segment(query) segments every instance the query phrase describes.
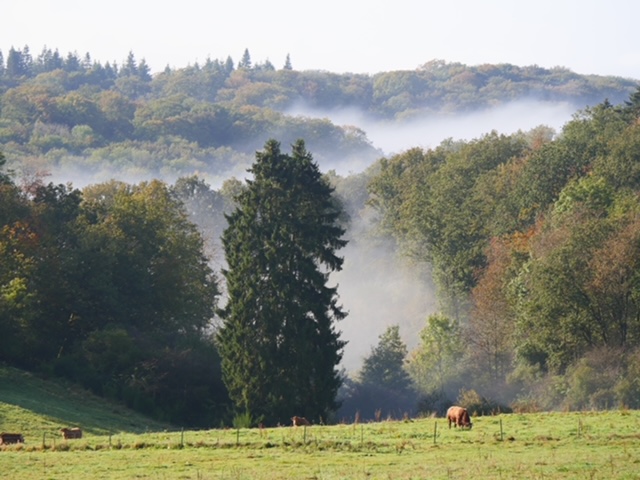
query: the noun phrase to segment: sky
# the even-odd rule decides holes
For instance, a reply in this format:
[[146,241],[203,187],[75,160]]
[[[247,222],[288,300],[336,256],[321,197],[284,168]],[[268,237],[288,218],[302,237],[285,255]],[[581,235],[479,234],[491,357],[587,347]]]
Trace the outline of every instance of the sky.
[[94,61],[123,63],[131,50],[137,60],[144,58],[153,72],[205,62],[207,58],[224,60],[230,55],[237,64],[247,48],[254,64],[268,60],[277,68],[282,68],[288,53],[294,70],[321,70],[339,73],[374,73],[396,70],[412,70],[434,59],[473,65],[489,63],[509,63],[520,66],[533,65],[548,68],[562,66],[581,74],[611,75],[640,79],[640,49],[637,45],[637,20],[640,16],[640,3],[633,0],[396,0],[330,0],[316,1],[284,0],[175,1],[155,0],[4,0],[0,33],[0,49],[5,56],[11,47],[22,48],[27,44],[34,58],[46,46],[65,55],[69,52],[89,53]]

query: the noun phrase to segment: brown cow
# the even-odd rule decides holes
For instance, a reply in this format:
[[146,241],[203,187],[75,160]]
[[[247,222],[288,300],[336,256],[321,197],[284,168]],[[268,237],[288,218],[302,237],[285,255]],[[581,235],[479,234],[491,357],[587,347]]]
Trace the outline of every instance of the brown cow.
[[4,433],[0,433],[0,444],[11,444],[24,443],[24,438],[22,434],[16,433],[6,433],[2,432]]
[[293,426],[309,426],[311,425],[309,421],[306,418],[297,416],[293,416],[292,418]]
[[453,406],[448,409],[447,413],[447,417],[450,429],[453,422],[455,427],[465,427],[472,428],[472,424],[468,412],[465,408],[457,406]]
[[69,428],[65,427],[60,430],[62,434],[64,439],[81,439],[82,437],[82,431],[79,427]]

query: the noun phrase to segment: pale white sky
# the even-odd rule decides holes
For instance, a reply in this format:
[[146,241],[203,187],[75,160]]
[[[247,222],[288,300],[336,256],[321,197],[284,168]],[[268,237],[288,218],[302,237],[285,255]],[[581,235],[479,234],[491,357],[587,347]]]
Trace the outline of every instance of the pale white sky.
[[253,63],[269,60],[280,69],[289,53],[295,70],[325,70],[333,72],[373,73],[404,69],[414,69],[432,59],[475,65],[485,63],[510,63],[521,66],[536,64],[542,67],[563,66],[582,74],[616,75],[640,79],[640,48],[637,42],[637,21],[640,16],[640,2],[633,0],[361,0],[328,0],[308,2],[301,0],[177,0],[4,0],[2,8],[0,50],[6,55],[10,47],[21,48],[28,44],[34,57],[46,46],[65,55],[72,50],[83,56],[88,51],[94,60],[123,62],[132,50],[137,60],[144,58],[155,73],[168,65],[178,68],[211,58],[224,60],[229,55],[237,62],[248,47]]

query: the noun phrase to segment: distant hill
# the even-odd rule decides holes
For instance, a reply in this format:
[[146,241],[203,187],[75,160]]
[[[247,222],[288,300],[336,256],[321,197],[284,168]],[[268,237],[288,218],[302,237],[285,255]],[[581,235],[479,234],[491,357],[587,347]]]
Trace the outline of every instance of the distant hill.
[[[35,171],[55,173],[55,178],[80,184],[117,178],[135,182],[153,178],[169,180],[196,173],[217,183],[231,176],[243,175],[257,151],[272,137],[286,146],[301,138],[321,165],[339,169],[341,165],[369,165],[384,154],[374,146],[363,124],[375,122],[382,128],[429,116],[450,116],[490,109],[519,101],[566,104],[577,110],[609,100],[613,105],[625,101],[638,86],[637,80],[618,77],[578,74],[562,67],[550,68],[506,64],[469,66],[435,59],[414,70],[382,72],[375,74],[339,74],[323,71],[298,71],[288,68],[277,70],[272,65],[213,60],[180,69],[169,69],[152,76],[143,59],[138,63],[132,53],[123,65],[95,62],[72,53],[65,56],[49,49],[34,57],[25,46],[24,50],[11,49],[0,63],[0,147],[15,171],[28,176]],[[355,112],[364,122],[342,125],[339,112]],[[414,147],[426,143],[416,132]],[[487,123],[486,132],[495,128]]]
[[140,433],[172,429],[171,425],[149,419],[126,408],[97,397],[78,387],[68,383],[56,380],[45,380],[23,371],[10,367],[0,366],[0,431],[9,432],[21,432],[27,442],[41,441],[44,433],[59,438],[59,429],[66,426],[81,426],[86,433],[104,435],[117,432]]

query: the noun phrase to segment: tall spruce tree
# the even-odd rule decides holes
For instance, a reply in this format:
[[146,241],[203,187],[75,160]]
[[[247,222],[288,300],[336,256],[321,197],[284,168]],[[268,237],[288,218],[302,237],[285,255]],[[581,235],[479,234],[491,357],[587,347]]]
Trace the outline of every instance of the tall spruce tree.
[[347,244],[341,237],[345,232],[337,223],[341,210],[332,198],[332,189],[323,179],[317,166],[301,139],[293,145],[292,155],[282,154],[278,141],[270,140],[256,156],[256,160],[249,170],[254,176],[239,196],[237,209],[227,217],[228,225],[222,237],[228,268],[222,271],[227,283],[228,301],[221,313],[223,324],[217,336],[222,362],[223,378],[238,413],[250,414],[252,419],[268,424],[287,423],[293,415],[303,415],[315,421],[325,420],[337,407],[335,398],[341,382],[337,369],[344,345],[334,324],[347,315],[338,304],[337,288],[328,286],[328,275],[342,268],[343,259],[335,251]]

